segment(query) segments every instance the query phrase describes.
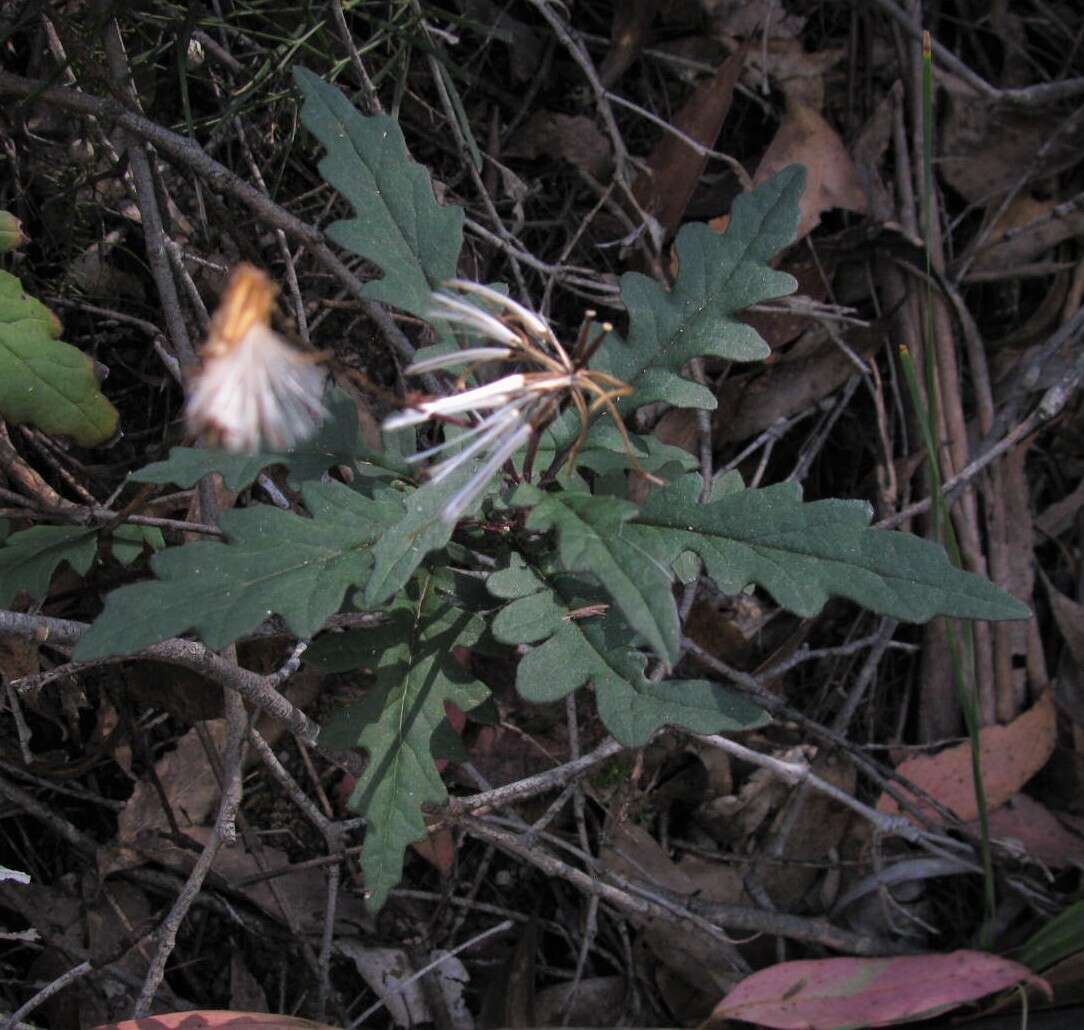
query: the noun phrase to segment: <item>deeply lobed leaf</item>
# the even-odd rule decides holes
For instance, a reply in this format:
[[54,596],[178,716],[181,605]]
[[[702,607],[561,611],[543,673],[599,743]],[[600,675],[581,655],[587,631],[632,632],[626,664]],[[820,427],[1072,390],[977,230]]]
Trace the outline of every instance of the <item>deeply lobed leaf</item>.
[[868,528],[872,509],[863,501],[829,500],[803,503],[796,483],[734,493],[704,506],[697,503],[702,480],[691,474],[655,493],[623,532],[629,546],[648,553],[669,567],[682,551],[695,551],[704,562],[705,570],[723,592],[735,593],[752,582],[765,587],[780,605],[802,616],[816,615],[830,596],[846,597],[878,613],[913,622],[924,622],[937,615],[996,620],[1027,618],[1030,609],[985,579],[952,566],[941,546],[910,534]]
[[492,625],[494,637],[508,644],[540,642],[518,663],[517,689],[525,699],[539,703],[557,701],[586,683],[593,686],[600,718],[617,740],[629,747],[644,745],[658,729],[671,724],[696,732],[711,733],[749,729],[769,722],[768,716],[751,702],[724,685],[706,680],[649,680],[645,674],[646,656],[633,649],[637,638],[629,625],[615,611],[595,607],[601,596],[573,577],[559,576],[545,582],[517,564],[490,577],[486,585],[498,596],[508,596],[513,590],[522,594],[499,612]]
[[610,333],[592,364],[634,387],[636,392],[625,404],[629,409],[660,401],[679,407],[716,408],[716,400],[709,390],[680,374],[682,367],[695,357],[710,356],[739,362],[765,359],[771,351],[754,329],[735,317],[743,308],[793,293],[798,284],[791,275],[773,270],[768,263],[795,238],[799,215],[798,202],[805,185],[805,170],[793,165],[734,201],[727,231],[721,235],[702,223],[685,224],[674,241],[681,267],[670,292],[641,273],[629,272],[621,276],[621,295],[630,316],[627,342]]
[[37,600],[47,595],[51,578],[60,564],[66,562],[80,575],[85,575],[93,562],[97,547],[97,531],[79,526],[37,526],[7,536],[0,548],[0,607],[9,607],[17,591],[25,591]]
[[80,350],[57,339],[61,328],[58,319],[37,300],[25,294],[19,279],[0,270],[0,415],[12,422],[30,424],[46,432],[68,436],[81,446],[90,447],[103,443],[116,432],[119,414],[101,392],[90,358]]
[[489,690],[454,659],[454,647],[475,644],[485,627],[479,618],[423,591],[420,599],[399,598],[390,608],[388,622],[376,629],[336,635],[316,643],[307,658],[322,666],[368,668],[377,674],[377,685],[362,702],[340,715],[326,732],[338,743],[348,742],[368,752],[369,761],[350,798],[349,806],[368,820],[362,862],[370,906],[378,911],[402,875],[405,848],[427,836],[422,806],[443,804],[448,796],[432,753],[434,737],[445,722],[445,706],[450,703],[467,712],[488,699]]
[[311,637],[340,606],[348,588],[364,584],[371,562],[371,547],[382,531],[401,517],[402,509],[397,497],[385,490],[372,500],[336,482],[306,483],[301,490],[312,519],[268,506],[223,512],[219,521],[230,542],[198,542],[160,552],[151,561],[158,580],[124,586],[110,594],[100,616],[83,636],[73,654],[78,661],[134,652],[177,634],[193,629],[211,649],[220,649],[256,627],[274,612],[282,616],[297,637]]
[[344,248],[381,268],[384,278],[366,284],[362,292],[368,298],[388,303],[424,318],[429,311],[431,291],[454,276],[462,241],[463,209],[438,205],[428,172],[410,158],[402,132],[395,120],[385,115],[362,116],[336,88],[304,68],[294,68],[294,78],[305,99],[300,120],[325,146],[327,153],[318,166],[323,179],[349,201],[357,213],[355,218],[335,222],[327,234]]

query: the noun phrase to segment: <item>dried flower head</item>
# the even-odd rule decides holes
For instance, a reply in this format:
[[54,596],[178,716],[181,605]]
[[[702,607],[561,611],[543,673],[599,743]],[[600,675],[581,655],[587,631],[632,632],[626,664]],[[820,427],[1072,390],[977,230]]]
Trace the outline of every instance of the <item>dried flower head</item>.
[[322,399],[326,375],[313,358],[296,350],[270,328],[270,315],[277,289],[265,273],[249,264],[238,265],[213,317],[209,335],[201,351],[202,365],[191,384],[185,413],[190,433],[206,436],[213,443],[233,452],[253,452],[261,448],[287,450],[311,436],[327,414]]
[[468,390],[465,375],[458,380],[456,392],[448,396],[410,398],[409,406],[385,420],[384,428],[393,429],[434,421],[458,424],[467,430],[453,439],[412,456],[411,462],[425,461],[451,448],[462,448],[431,470],[430,481],[441,481],[477,455],[487,456],[466,485],[450,500],[441,517],[452,524],[465,512],[505,462],[526,445],[532,444],[525,467],[527,477],[540,433],[570,401],[580,418],[580,433],[567,458],[573,465],[593,417],[601,408],[609,411],[628,446],[628,438],[614,402],[632,393],[632,388],[609,374],[586,368],[589,358],[611,327],[605,323],[593,341],[588,339],[593,313],[589,313],[571,357],[543,318],[500,292],[473,282],[453,279],[446,285],[462,294],[474,295],[496,310],[492,313],[453,292],[435,292],[430,317],[490,341],[484,346],[471,347],[416,362],[405,370],[412,375],[493,361],[512,362],[525,368]]

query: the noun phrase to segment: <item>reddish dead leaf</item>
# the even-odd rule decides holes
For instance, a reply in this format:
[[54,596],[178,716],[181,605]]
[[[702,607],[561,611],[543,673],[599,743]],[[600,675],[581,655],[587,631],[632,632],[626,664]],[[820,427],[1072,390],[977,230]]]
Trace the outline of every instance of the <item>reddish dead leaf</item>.
[[209,1010],[168,1013],[115,1023],[103,1024],[93,1030],[223,1030],[227,1028],[231,1030],[336,1030],[333,1026],[291,1016],[253,1012],[240,1012]]
[[783,963],[756,973],[739,983],[713,1011],[712,1022],[736,1019],[785,1030],[830,1030],[842,1026],[882,1026],[926,1018],[1021,983],[1036,984],[1049,996],[1051,988],[1023,965],[982,952],[962,950],[946,955],[925,955],[883,959],[844,958]]
[[425,839],[415,842],[410,846],[416,853],[431,864],[445,877],[449,876],[454,868],[456,852],[454,838],[450,829],[442,828],[435,831],[431,831]]
[[[993,839],[1018,841],[1031,857],[1053,868],[1063,868],[1076,864],[1084,865],[1084,838],[1066,828],[1056,815],[1039,802],[1025,794],[1019,794],[1004,805],[989,814],[989,832]],[[978,820],[968,824],[972,832],[978,833]]]
[[[987,804],[992,809],[1003,804],[1016,794],[1046,763],[1053,752],[1056,741],[1056,714],[1052,693],[1047,690],[1029,710],[1005,726],[988,726],[980,731],[981,755]],[[900,776],[916,784],[965,821],[976,819],[978,814],[971,769],[971,744],[967,742],[932,755],[923,755],[906,760],[896,768]],[[899,805],[885,793],[878,802],[878,811],[898,815]],[[935,823],[941,821],[936,812],[916,799],[916,803],[924,816]]]
[[807,170],[806,188],[800,200],[800,221],[797,239],[802,239],[818,224],[823,213],[836,207],[862,213],[867,210],[867,198],[861,186],[856,168],[839,135],[817,111],[798,100],[788,99],[785,117],[757,170],[753,181],[759,185],[787,166],[797,163],[805,165]]
[[[647,170],[639,174],[633,185],[633,192],[640,204],[655,217],[668,234],[674,231],[680,222],[703,172],[707,158],[670,133],[664,133],[647,161]],[[744,51],[739,51],[721,65],[712,79],[700,84],[672,120],[673,126],[705,147],[713,148],[731,104],[734,89],[744,61]]]

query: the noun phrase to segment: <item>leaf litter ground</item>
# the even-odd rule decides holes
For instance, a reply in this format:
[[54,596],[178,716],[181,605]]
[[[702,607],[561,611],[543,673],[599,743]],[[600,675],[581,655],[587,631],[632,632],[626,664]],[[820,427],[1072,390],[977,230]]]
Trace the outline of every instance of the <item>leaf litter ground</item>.
[[[336,905],[327,1021],[343,1025],[388,993],[376,952],[403,974],[511,919],[514,925],[463,952],[468,1015],[455,1022],[454,987],[438,971],[429,1000],[369,1017],[453,1025],[574,1023],[688,1025],[706,1016],[746,970],[777,968],[776,940],[791,959],[861,954],[871,940],[942,954],[976,944],[983,914],[980,881],[960,863],[920,868],[921,852],[873,838],[870,824],[827,796],[687,734],[665,733],[644,749],[612,754],[551,810],[564,785],[476,826],[468,813],[407,855],[403,881],[378,921],[365,910],[360,884],[385,892],[397,881],[396,844],[364,850],[350,837]],[[714,468],[733,463],[754,486],[796,477],[808,498],[866,497],[882,519],[924,493],[891,348],[905,338],[905,295],[917,282],[916,244],[885,219],[908,222],[887,186],[896,70],[890,22],[870,11],[854,24],[829,6],[768,4],[757,22],[725,3],[641,16],[650,5],[576,10],[572,27],[614,92],[640,109],[610,104],[621,143],[652,167],[657,183],[695,181],[679,222],[726,216],[739,185],[728,162],[671,144],[644,110],[748,168],[755,182],[796,161],[810,169],[801,215],[804,241],[778,269],[798,280],[807,306],[750,315],[773,354],[765,367],[725,363],[759,357],[744,321],[688,326],[689,354],[708,358],[682,378],[635,364],[645,340],[614,341],[644,399],[675,404],[683,394],[720,398],[707,433],[690,413],[682,437],[696,459],[712,443]],[[626,199],[597,185],[623,161],[569,53],[534,3],[508,14],[499,35],[456,24],[475,57],[415,23],[386,23],[362,8],[346,15],[383,102],[395,111],[411,155],[486,232],[468,233],[471,268],[417,268],[418,297],[451,271],[520,284],[523,295],[541,300],[558,264],[565,284],[552,292],[554,319],[574,326],[585,305],[621,322],[615,298],[680,319],[686,299],[659,291],[672,262],[727,268],[726,237],[688,227],[660,248]],[[7,739],[11,824],[3,864],[33,874],[33,893],[2,884],[9,930],[36,929],[40,941],[11,944],[7,960],[15,983],[45,982],[86,956],[126,956],[71,988],[86,1016],[40,1009],[43,1024],[73,1027],[128,1016],[147,966],[139,937],[159,923],[206,837],[218,800],[213,769],[224,738],[215,687],[170,665],[140,694],[129,666],[82,672],[79,693],[49,685],[25,696]],[[728,595],[722,586],[682,596],[680,628],[649,612],[664,584],[646,584],[642,627],[657,627],[661,654],[692,638],[680,671],[704,735],[737,728],[744,746],[877,808],[892,809],[878,772],[925,744],[951,742],[914,781],[965,822],[974,812],[950,790],[969,770],[944,638],[811,596],[796,603],[805,620],[780,612],[771,581],[766,593]],[[1040,610],[1041,633],[986,627],[974,640],[985,685],[983,754],[999,803],[997,837],[1021,841],[1023,850],[996,850],[1000,894],[1026,902],[994,939],[998,951],[1022,942],[1079,887],[1070,864],[1081,855],[1079,650],[1071,630],[1053,626],[1072,627],[1079,457],[1073,407],[1039,441],[1023,436],[958,523],[967,560]],[[1012,266],[1048,259],[1060,242],[1039,230],[1081,186],[1067,109],[1036,103],[1014,133],[997,132],[1003,98],[979,98],[957,68],[942,77],[945,218],[957,216],[945,281],[990,345],[983,360],[967,349],[967,377],[941,367],[940,405],[956,446],[1022,422],[1036,398],[1016,388],[1030,367],[1047,386],[1062,372],[1058,351],[1034,357],[1076,297],[1062,267],[1025,275]],[[576,618],[596,600],[574,576],[512,593],[502,641],[536,645],[516,668],[504,649],[433,619],[415,641],[437,640],[426,719],[448,729],[428,801],[523,781],[606,745],[604,723],[627,745],[642,744],[676,702],[645,666],[608,647],[604,621]],[[9,482],[41,508],[82,498],[72,481],[103,503],[131,468],[189,460],[174,450],[178,394],[138,319],[160,319],[137,221],[104,205],[89,187],[95,173],[124,191],[114,165],[78,166],[37,136],[18,143],[38,191],[21,200],[35,248],[19,271],[34,295],[64,299],[65,335],[111,368],[104,392],[120,410],[127,437],[112,451],[51,451],[40,434],[14,430],[2,458]],[[260,762],[248,765],[242,841],[223,858],[178,943],[157,1006],[285,1010],[319,993],[329,845]],[[245,126],[226,164],[247,179],[255,163],[284,207],[316,223],[326,202],[309,145],[288,144],[297,109],[286,74],[269,74],[234,102],[231,61],[177,65],[165,23],[121,22],[130,53],[161,80],[143,99],[148,118],[170,127],[190,120],[205,146],[239,117]],[[280,540],[283,569],[317,546],[310,589],[285,598],[288,630],[304,637],[336,610],[361,572],[342,556],[370,548],[376,527],[397,524],[390,496],[360,536],[317,497],[342,485],[310,487],[309,518],[246,501],[284,496],[352,442],[327,439],[309,463],[253,487],[258,470],[239,466],[224,484],[225,528]],[[302,256],[296,263],[308,334],[334,349],[362,424],[383,413],[395,360],[365,311]],[[7,512],[12,531],[37,533],[20,574],[48,616],[92,620],[95,597],[134,577],[116,564],[94,564],[93,537],[81,524],[30,526]],[[1003,87],[1080,74],[1049,60],[1075,12],[1059,9],[966,31],[947,20],[934,37]],[[271,255],[241,211],[163,165],[164,186],[183,215],[168,230],[196,258]],[[241,589],[216,542],[176,552],[207,568],[206,589],[170,610],[144,579],[113,595],[132,619],[237,636],[215,613],[224,593]],[[362,680],[330,672],[286,688],[321,723],[359,703],[387,722],[409,702],[410,677],[381,685],[401,655],[375,652]],[[293,54],[315,28],[304,63],[326,77],[342,52],[332,23],[276,22],[257,4],[244,49],[226,33],[226,57],[259,66],[282,36]],[[325,816],[345,817],[342,769],[282,738],[271,745]],[[204,520],[189,490],[202,473],[195,450],[188,469],[163,472],[158,515]],[[742,40],[753,41],[737,89],[693,100],[689,75],[706,78]],[[243,666],[271,673],[290,657],[282,625],[244,645]],[[6,679],[46,673],[62,656],[4,638]],[[687,522],[664,492],[647,501],[635,526],[651,553],[651,534]],[[770,692],[773,725],[718,695],[719,680]],[[1028,203],[989,184],[1022,173],[1011,139],[1029,156],[1054,139],[1041,166],[1028,163]],[[711,927],[742,928],[737,908],[769,913],[756,940],[737,951]],[[169,803],[173,824],[132,827],[135,791]],[[599,662],[594,698],[561,699],[575,662]],[[995,38],[1035,57],[1028,76],[991,56]],[[732,437],[731,414],[771,408],[770,422]],[[847,571],[825,592],[855,597],[876,587]],[[572,117],[601,127],[587,168]],[[868,41],[866,78],[840,60],[859,37]],[[387,543],[381,580],[405,582],[400,550]],[[574,874],[588,867],[610,890],[597,904]],[[342,184],[363,207],[382,189],[377,169],[372,184]],[[62,29],[80,87],[101,93]],[[871,533],[867,565],[884,555],[858,503],[856,531]],[[450,207],[443,245],[458,252],[459,209]],[[548,147],[530,149],[538,113],[548,114]],[[191,280],[208,297],[219,288],[197,262]],[[1042,969],[1073,960],[1072,934]],[[787,486],[745,493],[745,506],[772,491],[787,504]],[[878,879],[870,860],[876,850],[896,878]],[[244,633],[265,621],[255,593]],[[344,206],[331,239],[355,231]],[[1056,672],[1058,709],[1039,690]],[[802,273],[801,246],[815,253],[815,275]],[[364,795],[366,770],[354,768],[347,783]],[[984,415],[980,368],[995,385]],[[97,254],[98,286],[86,278],[87,254]],[[435,45],[444,62],[438,74],[424,61]],[[483,188],[506,230],[495,235]],[[1033,595],[1033,560],[1049,580]],[[474,711],[483,682],[494,700]],[[13,1010],[28,993],[8,986]]]

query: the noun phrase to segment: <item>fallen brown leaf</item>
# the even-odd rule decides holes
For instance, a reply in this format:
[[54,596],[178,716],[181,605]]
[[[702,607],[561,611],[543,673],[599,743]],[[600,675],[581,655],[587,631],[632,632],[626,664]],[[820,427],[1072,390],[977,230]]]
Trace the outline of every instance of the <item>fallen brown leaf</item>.
[[[680,223],[705,167],[708,158],[671,133],[664,132],[647,160],[647,169],[638,176],[633,184],[633,192],[640,204],[655,217],[669,235]],[[672,120],[673,126],[705,147],[713,148],[731,105],[734,89],[744,61],[744,51],[739,51],[721,65],[713,78],[699,84]]]
[[856,168],[839,135],[818,112],[801,101],[788,98],[785,117],[756,171],[754,182],[759,185],[790,164],[804,164],[807,170],[806,187],[800,201],[800,220],[797,239],[801,240],[820,223],[821,215],[836,207],[864,214],[867,209],[867,198],[859,180]]
[[[1078,864],[1084,867],[1084,838],[1071,831],[1043,804],[1026,794],[1019,794],[988,814],[989,835],[995,839],[1009,839],[1019,842],[1031,857],[1052,868],[1064,868]],[[967,824],[973,833],[979,833],[978,821]]]
[[[1056,714],[1052,691],[1044,692],[1030,709],[1006,726],[987,726],[980,731],[981,760],[987,805],[992,809],[1003,804],[1016,794],[1046,763],[1053,752],[1056,741]],[[916,784],[965,822],[979,817],[972,776],[971,743],[965,742],[932,755],[923,755],[908,759],[898,766],[896,772],[903,778]],[[900,809],[894,798],[884,793],[878,802],[877,810],[892,815],[899,814]],[[916,798],[915,802],[924,817],[935,823],[942,822],[936,811]],[[906,785],[899,788],[906,794]]]

